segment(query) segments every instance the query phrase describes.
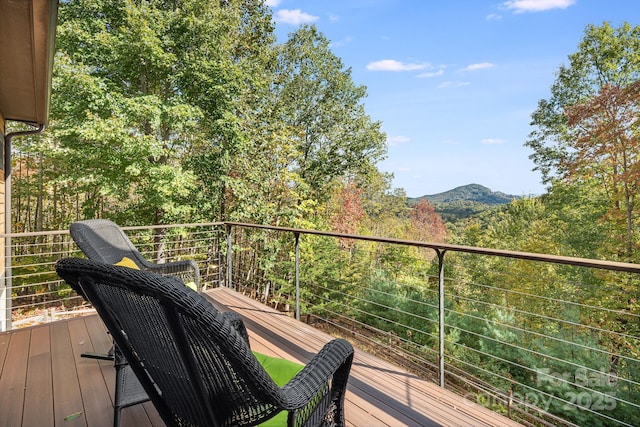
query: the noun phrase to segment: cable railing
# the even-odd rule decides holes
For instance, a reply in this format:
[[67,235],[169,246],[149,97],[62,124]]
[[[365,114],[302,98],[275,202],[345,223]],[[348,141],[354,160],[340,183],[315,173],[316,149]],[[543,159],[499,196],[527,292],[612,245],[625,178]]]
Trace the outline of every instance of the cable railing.
[[[345,337],[363,349],[387,359],[468,399],[499,411],[525,425],[550,426],[632,426],[640,424],[640,319],[639,304],[640,265],[493,249],[228,222],[222,223],[169,225],[153,227],[125,227],[125,232],[147,259],[156,262],[193,259],[199,264],[203,286],[227,286],[336,336]],[[56,260],[66,256],[82,256],[66,231],[12,235],[12,257],[8,260],[13,296],[11,306],[14,327],[81,313],[90,309],[57,278],[53,269]]]
[[640,314],[638,307],[640,265],[539,254],[325,232],[227,223],[229,285],[334,334],[354,340],[358,345],[462,395],[516,419],[524,425],[583,426],[634,426],[640,424]]
[[[10,256],[5,256],[4,286],[5,292],[11,294],[11,299],[2,304],[9,320],[5,329],[28,326],[87,312],[84,300],[73,292],[55,273],[55,263],[62,258],[72,256],[82,257],[83,255],[73,241],[68,230],[53,231],[0,235],[0,238],[10,241]],[[191,259],[196,261],[200,268],[201,282],[204,287],[219,287],[223,272],[220,268],[221,247],[220,240],[224,241],[222,223],[208,223],[206,224],[177,224],[161,226],[122,227],[128,236],[144,257],[153,262],[164,262]]]

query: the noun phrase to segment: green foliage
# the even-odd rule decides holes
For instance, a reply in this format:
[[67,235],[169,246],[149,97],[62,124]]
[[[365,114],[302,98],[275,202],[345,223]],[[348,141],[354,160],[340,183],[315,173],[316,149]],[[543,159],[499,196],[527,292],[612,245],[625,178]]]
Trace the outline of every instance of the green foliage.
[[[483,352],[498,358],[488,369],[504,378],[502,388],[513,389],[513,383],[518,383],[514,392],[530,401],[535,401],[550,412],[558,415],[579,425],[607,425],[602,419],[594,416],[583,408],[599,410],[608,416],[615,407],[614,397],[616,392],[615,384],[610,380],[609,371],[610,362],[607,354],[601,347],[595,334],[567,324],[557,324],[547,323],[535,329],[536,335],[522,329],[522,321],[515,313],[505,309],[497,310],[494,320],[487,322],[485,334],[480,344]],[[568,321],[574,320],[569,308],[562,317]]]
[[387,277],[384,271],[377,271],[373,276],[367,288],[362,294],[357,306],[358,310],[362,313],[357,317],[360,321],[383,331],[393,331],[397,333],[401,314],[396,310],[402,297],[399,292],[399,287],[396,282]]
[[406,204],[406,195],[403,189],[398,189],[392,190],[391,185],[391,178],[390,174],[375,173],[358,180],[358,186],[363,189],[364,195],[362,199],[362,206],[365,213],[365,217],[361,223],[362,233],[378,236],[396,237],[400,238],[407,237],[407,223],[409,219],[410,210]]
[[[75,205],[64,205],[64,209],[83,207],[69,217],[109,216],[126,224],[152,224],[172,221],[234,219],[276,224],[294,224],[309,216],[309,208],[325,202],[329,191],[344,180],[368,180],[366,176],[378,173],[375,164],[385,155],[384,135],[366,113],[362,101],[367,92],[351,80],[351,73],[331,51],[328,40],[313,27],[300,27],[283,46],[275,44],[274,25],[269,7],[260,0],[236,0],[221,2],[194,0],[180,2],[146,1],[73,0],[60,4],[51,116],[47,152],[48,181],[55,181],[69,195],[76,195]],[[30,143],[17,148],[28,155],[44,148]]]
[[366,87],[355,85],[351,78],[351,70],[344,67],[341,60],[331,52],[328,40],[313,26],[304,25],[290,35],[286,43],[281,46],[278,57],[278,67],[274,84],[276,114],[284,124],[295,131],[291,136],[295,138],[298,155],[295,162],[295,170],[308,185],[311,197],[324,201],[333,179],[358,175],[366,175],[375,170],[375,164],[384,157],[386,151],[385,138],[380,122],[373,122],[365,112],[362,100],[366,95]]
[[311,237],[301,240],[301,283],[304,283],[302,299],[308,308],[308,312],[327,318],[338,318],[344,311],[343,303],[353,297],[349,291],[350,285],[345,288],[345,278],[354,276],[358,273],[349,269],[349,253],[341,249],[336,240],[323,237]]
[[94,217],[105,211],[105,201],[115,217],[127,218],[127,223],[155,223],[190,216],[191,210],[184,202],[195,187],[195,175],[182,167],[181,162],[195,142],[205,137],[200,130],[204,111],[189,100],[176,79],[178,58],[174,30],[181,17],[178,11],[160,2],[136,2],[78,1],[64,3],[61,8],[58,40],[59,46],[55,72],[51,131],[63,150],[59,163],[71,162],[73,167],[65,170],[82,185],[78,190],[90,191],[92,195],[85,199],[83,216]]
[[467,201],[455,201],[457,202],[439,203],[433,204],[436,210],[445,222],[455,225],[470,218],[474,218],[481,217],[483,213],[495,211],[501,207],[497,208],[494,206],[479,202]]
[[584,39],[580,42],[578,51],[569,56],[569,66],[560,66],[556,80],[551,88],[551,98],[540,101],[537,109],[532,116],[532,124],[538,128],[532,132],[526,145],[535,152],[530,156],[536,164],[536,168],[542,172],[544,181],[550,184],[555,176],[561,176],[564,172],[562,160],[570,155],[568,149],[571,139],[571,129],[567,126],[566,107],[574,105],[582,101],[596,96],[604,85],[610,84],[622,87],[640,79],[640,45],[639,38],[640,28],[624,23],[617,29],[605,22],[602,26],[589,25],[586,29]]
[[601,26],[588,25],[577,52],[569,56],[569,65],[560,67],[549,99],[541,100],[532,116],[532,123],[536,128],[530,135],[525,145],[533,150],[531,157],[546,183],[552,184],[558,179],[570,184],[599,187],[598,193],[605,194],[608,202],[607,215],[603,217],[610,225],[616,236],[619,254],[627,261],[635,261],[638,243],[637,228],[637,192],[640,187],[640,176],[637,171],[640,151],[637,117],[639,96],[637,83],[640,78],[640,27],[624,23],[616,29],[606,22]]

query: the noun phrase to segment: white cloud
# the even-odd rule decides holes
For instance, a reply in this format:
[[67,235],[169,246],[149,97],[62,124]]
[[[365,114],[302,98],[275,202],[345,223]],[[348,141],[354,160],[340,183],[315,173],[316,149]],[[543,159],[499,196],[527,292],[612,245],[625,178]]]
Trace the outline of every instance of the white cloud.
[[463,69],[461,70],[464,71],[474,71],[484,69],[492,68],[496,65],[488,62],[484,62],[482,63],[478,63],[469,65]]
[[444,70],[440,69],[440,70],[433,72],[428,72],[417,75],[418,78],[429,78],[441,76],[444,74]]
[[461,82],[447,81],[445,82],[444,82],[438,86],[438,89],[453,88],[468,86],[472,83],[468,82]]
[[424,69],[429,67],[429,64],[423,63],[405,63],[395,60],[387,59],[369,63],[366,67],[368,70],[375,71],[411,71]]
[[503,144],[507,142],[507,141],[503,139],[485,138],[487,139],[482,139],[480,142],[483,144],[494,145]]
[[501,5],[515,12],[513,13],[537,12],[559,8],[563,9],[575,4],[576,0],[508,0]]
[[275,20],[279,22],[295,25],[299,25],[305,23],[314,22],[320,18],[303,12],[299,9],[292,10],[284,9],[276,11]]
[[387,139],[387,144],[390,146],[396,146],[405,143],[410,142],[411,139],[408,137],[400,135],[389,137]]
[[502,16],[497,14],[489,14],[485,19],[488,21],[497,21],[502,19]]
[[281,0],[265,0],[265,5],[271,7],[277,7],[281,2]]

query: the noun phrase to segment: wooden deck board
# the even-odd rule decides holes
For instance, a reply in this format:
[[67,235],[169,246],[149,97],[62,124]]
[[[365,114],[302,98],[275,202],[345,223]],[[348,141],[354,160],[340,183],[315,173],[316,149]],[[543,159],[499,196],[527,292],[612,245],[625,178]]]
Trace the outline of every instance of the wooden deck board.
[[54,425],[53,392],[53,384],[51,372],[51,348],[50,335],[48,330],[44,328],[36,328],[31,331],[26,387],[25,392],[25,404],[31,404],[31,402],[41,402],[37,410],[25,410],[22,421],[24,425]]
[[98,360],[80,357],[83,352],[95,352],[85,323],[84,322],[70,322],[69,327],[71,346],[76,365],[84,409],[84,413],[88,426],[101,426],[105,425],[105,421],[112,425],[113,410],[104,404],[105,401],[111,401],[105,380]]
[[[105,353],[111,346],[111,339],[97,315],[82,317],[0,334],[0,426],[8,426],[111,427],[113,420],[113,400],[115,373],[112,362],[83,358],[80,353],[87,351]],[[516,423],[475,404],[365,352],[356,350],[346,401],[347,425],[351,427],[416,426],[505,426],[519,426]],[[204,294],[222,310],[235,310],[245,319],[253,350],[303,363],[308,362],[332,337],[225,288],[217,288]],[[147,427],[164,425],[153,405],[149,402],[122,410],[122,427],[133,426]]]
[[8,350],[9,343],[10,341],[11,335],[7,333],[3,334],[0,334],[0,374],[2,373]]
[[[20,331],[12,336],[9,341],[5,361],[0,379],[0,412],[2,415],[0,418],[0,425],[6,426],[21,425],[22,420],[28,361],[28,355],[31,333],[31,331]],[[13,353],[23,356],[19,358],[12,357]]]
[[[346,416],[358,414],[357,419],[348,418],[354,425],[371,426],[519,426],[515,422],[439,387],[387,362],[360,350],[356,350],[346,400]],[[223,309],[233,310],[242,315],[249,330],[252,348],[276,356],[305,363],[327,342],[331,340],[331,336],[274,311],[256,301],[242,297],[237,293],[224,288],[217,288],[207,292],[213,303]]]
[[[80,373],[77,368],[71,345],[71,341],[69,329],[69,323],[82,322],[82,318],[71,321],[62,321],[43,326],[50,328],[51,343],[53,388],[54,418],[56,426],[68,425],[72,427],[83,427],[87,425],[84,410],[78,376]],[[29,408],[38,408],[38,402],[29,402]],[[95,384],[96,388],[102,384]]]
[[[92,352],[98,354],[107,355],[111,349],[113,345],[110,335],[106,332],[106,328],[98,316],[86,316],[84,319],[87,329],[91,338]],[[115,396],[115,371],[112,361],[95,359],[99,366],[103,377],[112,403],[114,402]],[[89,350],[85,348],[83,352]]]

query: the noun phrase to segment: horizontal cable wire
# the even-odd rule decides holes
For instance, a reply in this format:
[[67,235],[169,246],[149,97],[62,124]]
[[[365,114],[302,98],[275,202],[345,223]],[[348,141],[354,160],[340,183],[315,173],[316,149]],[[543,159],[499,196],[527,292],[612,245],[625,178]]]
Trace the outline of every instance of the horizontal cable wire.
[[589,305],[576,302],[570,301],[547,297],[540,295],[532,294],[524,292],[511,290],[507,289],[478,283],[464,282],[466,284],[471,284],[478,287],[495,290],[512,294],[520,295],[528,298],[532,298],[556,302],[561,302],[564,304],[584,308],[592,309],[613,314],[617,314],[639,318],[640,318],[640,314],[631,313],[619,310],[607,309],[607,308]]
[[[510,378],[504,376],[491,371],[488,371],[476,365],[472,365],[467,362],[456,360],[475,369],[481,370],[494,376],[515,384],[539,394],[542,394],[551,398],[565,403],[571,406],[575,406],[575,403],[558,396],[549,393],[539,389],[527,385],[523,383],[515,382]],[[634,425],[626,423],[617,419],[608,416],[602,413],[598,412],[586,407],[580,407],[580,409],[590,412],[597,416],[605,418],[611,421],[614,421],[626,427],[635,427]],[[631,403],[632,406],[640,408],[640,406],[636,404],[615,398],[613,399],[617,401],[627,403]],[[587,389],[591,392],[597,392],[595,389]]]
[[[635,359],[621,354],[617,354],[604,350],[595,349],[589,346],[577,343],[538,332],[503,323],[492,319],[488,319],[470,314],[449,309],[445,309],[446,312],[453,313],[479,321],[491,323],[495,325],[501,326],[528,334],[541,337],[546,338],[566,344],[570,344],[582,348],[589,350],[594,350],[607,355],[614,355],[627,360],[637,360]],[[596,329],[602,332],[610,333],[616,335],[615,332],[608,330],[604,330]],[[581,324],[576,324],[570,323],[570,325],[582,328],[585,327]],[[636,336],[628,336],[623,334],[623,336],[627,338],[638,339]],[[472,333],[471,331],[463,330],[466,332]],[[455,327],[452,325],[448,325],[446,326]]]
[[[461,328],[453,325],[447,324],[448,328],[456,329],[499,344],[527,352],[527,353],[536,355],[548,359],[554,360],[578,368],[584,368],[595,373],[601,372],[570,361],[569,361],[547,354],[543,353],[510,343],[507,343],[494,338]],[[475,349],[473,349],[466,346],[464,347],[477,353],[496,358],[497,356]],[[640,383],[629,379],[622,378],[618,378],[618,381],[622,380],[628,383],[636,385],[640,385]],[[531,369],[521,365],[516,364],[513,362],[507,362],[514,365],[515,365],[533,372]],[[620,358],[624,358],[630,361],[635,361],[635,359],[624,356],[619,356]],[[587,347],[588,350],[596,350],[590,347]],[[567,342],[568,344],[575,345],[575,343]],[[611,353],[605,352],[606,355],[612,355]],[[452,344],[459,345],[451,341]]]

